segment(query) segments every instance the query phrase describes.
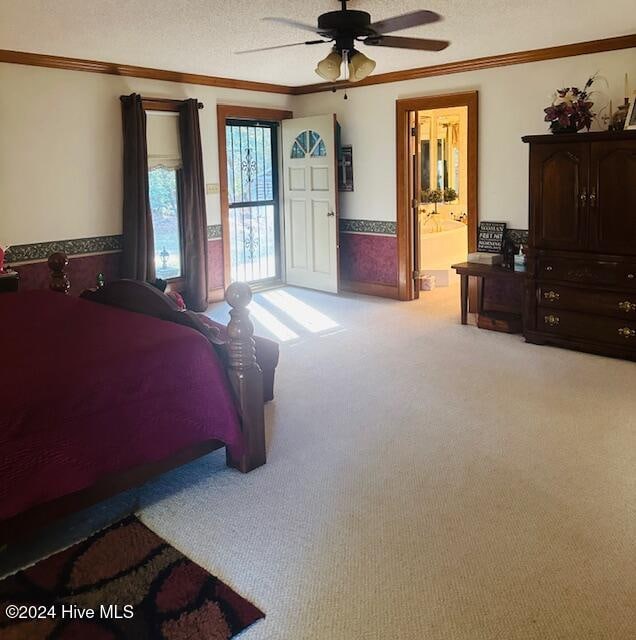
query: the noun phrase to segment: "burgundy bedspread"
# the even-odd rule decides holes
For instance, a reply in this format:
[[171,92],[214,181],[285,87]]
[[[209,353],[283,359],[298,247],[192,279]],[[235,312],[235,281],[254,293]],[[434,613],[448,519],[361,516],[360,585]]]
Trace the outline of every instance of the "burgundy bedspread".
[[0,521],[32,507],[93,485],[102,476],[169,457],[179,450],[213,438],[241,451],[241,438],[238,416],[225,372],[211,344],[197,331],[172,323],[48,291],[33,291],[0,295],[0,357],[2,361],[0,387]]

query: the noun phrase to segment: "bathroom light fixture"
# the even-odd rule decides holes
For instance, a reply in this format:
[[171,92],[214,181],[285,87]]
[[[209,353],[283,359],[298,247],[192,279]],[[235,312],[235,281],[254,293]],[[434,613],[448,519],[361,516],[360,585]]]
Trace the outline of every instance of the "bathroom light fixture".
[[349,73],[349,77],[345,79],[355,82],[365,79],[375,69],[376,63],[371,59],[362,53],[354,49],[350,51],[346,50],[339,51],[335,46],[327,57],[320,61],[317,65],[315,71],[319,76],[328,81],[333,82],[340,78],[342,65],[343,62]]

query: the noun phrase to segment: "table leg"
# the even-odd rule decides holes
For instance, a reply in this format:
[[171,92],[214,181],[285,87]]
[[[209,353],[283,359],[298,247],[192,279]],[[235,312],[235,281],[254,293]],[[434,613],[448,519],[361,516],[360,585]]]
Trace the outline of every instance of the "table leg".
[[465,274],[461,274],[460,278],[461,286],[461,324],[466,325],[468,316],[468,290],[469,276]]
[[477,313],[478,315],[483,313],[484,286],[484,277],[477,277]]

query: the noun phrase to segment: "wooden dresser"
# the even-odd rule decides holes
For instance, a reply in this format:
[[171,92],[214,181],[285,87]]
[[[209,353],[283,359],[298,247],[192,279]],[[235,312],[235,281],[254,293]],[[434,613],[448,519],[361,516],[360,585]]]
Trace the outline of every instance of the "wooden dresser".
[[524,319],[524,334],[528,342],[555,345],[617,357],[636,359],[636,131],[529,136],[522,139],[530,145],[530,168],[528,270]]

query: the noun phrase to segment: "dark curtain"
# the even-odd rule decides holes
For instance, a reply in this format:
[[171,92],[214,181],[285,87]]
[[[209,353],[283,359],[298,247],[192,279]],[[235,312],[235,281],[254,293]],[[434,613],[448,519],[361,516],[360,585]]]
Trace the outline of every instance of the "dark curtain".
[[197,99],[184,100],[181,107],[179,120],[182,163],[181,196],[181,214],[185,286],[183,291],[183,295],[188,308],[197,311],[206,310],[208,303],[207,270],[207,222],[205,200],[205,191]]
[[152,218],[149,199],[148,169],[146,135],[146,118],[141,96],[134,93],[128,96],[121,96],[122,109],[124,149],[123,176],[124,197],[123,202],[123,248],[121,270],[122,277],[144,281],[154,281],[156,277],[154,258],[154,242]]

